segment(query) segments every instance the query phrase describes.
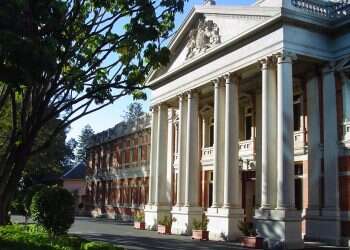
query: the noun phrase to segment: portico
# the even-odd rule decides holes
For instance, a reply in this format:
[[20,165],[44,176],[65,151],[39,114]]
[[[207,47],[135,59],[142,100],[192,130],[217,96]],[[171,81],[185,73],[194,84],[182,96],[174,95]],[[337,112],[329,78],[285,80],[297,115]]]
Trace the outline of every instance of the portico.
[[[191,234],[193,219],[200,220],[204,212],[209,220],[208,228],[210,240],[236,240],[241,234],[237,227],[240,221],[253,222],[258,234],[264,237],[268,245],[282,244],[291,250],[303,247],[303,238],[322,240],[339,244],[341,240],[341,224],[338,158],[342,152],[347,152],[348,132],[347,104],[348,100],[348,61],[332,60],[332,53],[322,39],[328,39],[315,31],[307,30],[282,20],[279,6],[263,5],[274,2],[267,0],[248,8],[224,8],[212,5],[196,6],[170,45],[174,57],[168,68],[152,73],[148,80],[152,90],[152,125],[149,203],[145,209],[146,227],[155,228],[159,220],[165,215],[171,215],[174,220],[171,231],[175,234]],[[337,81],[341,82],[343,114],[341,138],[338,141],[338,120]],[[311,44],[323,46],[318,53],[310,47],[310,40],[304,39],[311,32]],[[241,31],[233,35],[228,28],[235,25]],[[301,35],[298,44],[294,42],[296,32]],[[288,4],[290,11],[298,11],[297,7]],[[328,226],[332,227],[332,232],[323,232]],[[243,25],[240,18],[247,18]],[[337,145],[342,141],[342,149]]]

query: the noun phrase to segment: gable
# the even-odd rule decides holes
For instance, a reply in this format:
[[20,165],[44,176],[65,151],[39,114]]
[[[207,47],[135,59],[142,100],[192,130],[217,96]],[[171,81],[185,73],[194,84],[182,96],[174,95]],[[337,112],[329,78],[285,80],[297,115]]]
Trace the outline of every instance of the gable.
[[235,38],[247,31],[264,22],[277,13],[281,9],[272,8],[254,7],[250,6],[246,7],[218,6],[197,6],[190,14],[188,18],[177,33],[175,37],[170,43],[169,47],[171,51],[172,57],[168,66],[153,72],[147,82],[149,82],[168,72],[173,71],[185,64],[195,61],[198,57]]
[[[199,19],[198,23],[187,33],[187,39],[183,42],[181,47],[173,54],[173,60],[167,71],[171,71],[180,66],[187,61],[191,60],[215,47],[228,41],[237,36],[245,31],[266,20],[266,17],[253,16],[235,15],[226,16],[214,15],[209,14]],[[214,26],[213,30],[206,31],[210,26]],[[200,26],[204,24],[204,32],[202,27]]]

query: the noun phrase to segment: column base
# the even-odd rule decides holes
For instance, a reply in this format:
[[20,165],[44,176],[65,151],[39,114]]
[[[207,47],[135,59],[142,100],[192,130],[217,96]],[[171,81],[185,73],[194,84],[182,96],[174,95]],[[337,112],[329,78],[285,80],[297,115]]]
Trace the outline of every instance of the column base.
[[231,208],[208,208],[207,216],[209,220],[208,224],[209,238],[211,240],[237,240],[242,234],[238,228],[238,223],[244,219],[244,213],[243,209]]
[[304,240],[313,241],[321,241],[320,234],[320,230],[322,230],[320,227],[320,210],[318,209],[307,209],[309,208],[305,209],[305,231]]
[[145,218],[145,225],[146,229],[151,230],[157,230],[158,221],[164,217],[165,216],[170,215],[170,207],[168,206],[147,205],[146,205],[144,210]]
[[340,215],[340,211],[336,209],[322,209],[321,212],[319,222],[319,233],[320,241],[330,244],[335,245],[341,245],[341,232]]
[[259,236],[263,237],[268,245],[269,248],[276,247],[280,247],[283,249],[303,249],[304,243],[302,239],[301,226],[301,213],[294,209],[256,209],[254,219],[256,223],[256,228]]
[[202,218],[203,209],[200,207],[186,207],[174,206],[171,211],[172,216],[174,220],[172,224],[171,232],[172,234],[183,235],[190,235],[192,232],[192,223],[194,219],[199,220],[203,219]]

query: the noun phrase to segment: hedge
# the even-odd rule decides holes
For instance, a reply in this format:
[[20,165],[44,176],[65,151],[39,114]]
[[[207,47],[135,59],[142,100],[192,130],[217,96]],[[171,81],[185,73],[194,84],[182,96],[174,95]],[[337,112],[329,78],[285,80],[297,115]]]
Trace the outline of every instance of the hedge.
[[69,235],[54,237],[50,237],[46,230],[42,227],[34,224],[27,225],[17,224],[12,225],[0,227],[0,249],[3,250],[98,250],[120,250],[124,248],[115,247],[111,244],[99,242],[90,242],[81,238],[77,236],[69,236]]

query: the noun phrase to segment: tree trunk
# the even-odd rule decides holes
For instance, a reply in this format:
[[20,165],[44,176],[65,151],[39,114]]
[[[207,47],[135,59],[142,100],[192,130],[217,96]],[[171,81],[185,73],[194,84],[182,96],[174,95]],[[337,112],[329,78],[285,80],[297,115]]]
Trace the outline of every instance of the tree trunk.
[[1,181],[8,180],[7,183],[1,183],[0,196],[0,225],[4,225],[9,224],[10,220],[9,211],[11,202],[14,197],[15,192],[22,175],[22,173],[28,160],[31,147],[31,145],[22,145],[14,152],[10,153],[7,159],[6,164],[8,166],[12,165],[12,171],[7,172],[2,175]]

